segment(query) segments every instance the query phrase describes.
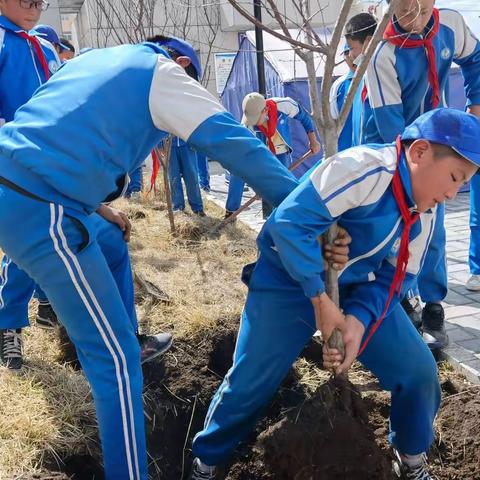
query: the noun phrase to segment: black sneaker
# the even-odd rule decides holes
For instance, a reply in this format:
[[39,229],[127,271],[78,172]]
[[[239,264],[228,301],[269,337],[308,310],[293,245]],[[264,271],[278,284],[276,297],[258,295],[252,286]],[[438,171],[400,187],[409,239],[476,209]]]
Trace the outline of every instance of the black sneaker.
[[38,327],[45,329],[53,329],[59,324],[57,316],[50,304],[51,303],[39,303],[36,318],[36,323]]
[[137,334],[137,338],[139,342],[141,349],[141,364],[143,364],[153,360],[154,359],[169,350],[173,342],[173,338],[171,334],[167,333],[161,333],[156,335],[145,335]]
[[2,329],[0,332],[0,365],[14,372],[20,372],[23,366],[22,345],[22,329]]
[[216,477],[216,468],[207,466],[202,464],[198,458],[194,458],[192,465],[192,469],[190,473],[189,480],[214,480]]
[[425,342],[431,350],[440,350],[445,348],[449,342],[448,336],[445,329],[444,320],[445,316],[443,306],[439,303],[427,303],[422,312],[423,338]]
[[409,317],[411,321],[417,330],[419,330],[422,326],[422,319],[420,314],[414,307],[411,302],[411,300],[406,297],[405,296],[401,302],[401,305]]
[[193,211],[194,214],[200,217],[206,217],[206,215],[204,211]]
[[393,464],[393,471],[397,478],[405,480],[433,480],[431,476],[428,471],[427,458],[425,454],[418,455],[418,462],[416,461],[413,465],[408,463],[406,459],[399,454],[395,449],[394,452],[396,459]]

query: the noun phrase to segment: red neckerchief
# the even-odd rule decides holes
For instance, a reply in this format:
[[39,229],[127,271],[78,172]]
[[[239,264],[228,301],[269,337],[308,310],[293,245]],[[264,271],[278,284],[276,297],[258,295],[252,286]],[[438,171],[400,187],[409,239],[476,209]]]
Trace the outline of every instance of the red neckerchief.
[[34,48],[36,54],[40,62],[45,75],[47,81],[50,77],[50,73],[45,55],[42,49],[40,42],[36,36],[32,36],[23,31],[16,31],[15,33],[26,40],[31,42]]
[[262,125],[258,125],[259,130],[264,134],[267,140],[269,149],[274,155],[276,154],[275,147],[272,141],[272,139],[277,129],[278,114],[278,110],[276,102],[272,100],[266,100],[266,104],[268,117],[267,124],[267,129]]
[[152,169],[151,180],[150,191],[152,191],[156,192],[156,178],[157,178],[160,166],[160,162],[157,154],[156,149],[153,149],[151,153],[152,159]]
[[397,155],[397,167],[393,176],[392,185],[393,194],[401,214],[404,226],[402,232],[396,267],[386,304],[382,314],[372,327],[359,351],[360,356],[370,340],[382,322],[387,312],[394,294],[400,295],[407,268],[409,256],[409,237],[411,228],[419,217],[418,213],[411,214],[405,196],[404,188],[400,176],[399,168],[401,159],[402,147],[400,136],[398,136],[396,141]]
[[432,105],[434,109],[438,107],[440,102],[440,90],[437,67],[436,66],[435,50],[433,46],[433,40],[439,30],[439,13],[438,9],[433,9],[433,13],[434,23],[433,27],[423,39],[414,39],[408,38],[407,34],[399,34],[394,25],[393,21],[391,19],[384,33],[384,39],[398,47],[403,48],[410,48],[425,47],[427,54],[427,58],[429,63],[428,80],[433,92]]

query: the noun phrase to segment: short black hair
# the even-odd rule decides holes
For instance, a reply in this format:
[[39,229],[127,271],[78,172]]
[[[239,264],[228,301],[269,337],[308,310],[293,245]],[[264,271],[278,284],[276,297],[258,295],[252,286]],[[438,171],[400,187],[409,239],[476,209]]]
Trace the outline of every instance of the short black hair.
[[363,44],[367,38],[373,36],[377,26],[377,22],[374,16],[368,13],[361,13],[352,17],[347,23],[345,27],[345,38],[352,40],[360,41]]
[[75,48],[71,42],[67,39],[63,37],[60,37],[60,42],[63,46],[67,47],[68,50],[75,54]]
[[[146,41],[149,42],[159,44],[159,43],[168,41],[171,37],[159,34],[152,36],[147,38]],[[175,61],[181,54],[176,50],[168,46],[162,45],[161,46],[169,55]],[[198,77],[197,72],[192,63],[187,67],[185,69],[186,73],[192,78],[198,81]]]

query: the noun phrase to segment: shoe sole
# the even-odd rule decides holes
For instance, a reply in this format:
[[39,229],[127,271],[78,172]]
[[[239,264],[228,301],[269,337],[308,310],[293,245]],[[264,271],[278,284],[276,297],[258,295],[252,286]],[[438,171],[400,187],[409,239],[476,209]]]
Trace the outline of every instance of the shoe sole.
[[173,343],[173,336],[163,349],[158,351],[154,354],[149,357],[148,357],[142,361],[141,360],[141,365],[142,365],[151,361],[155,359],[166,352],[170,349]]
[[480,286],[476,287],[469,286],[465,285],[465,288],[470,291],[479,292],[480,290]]

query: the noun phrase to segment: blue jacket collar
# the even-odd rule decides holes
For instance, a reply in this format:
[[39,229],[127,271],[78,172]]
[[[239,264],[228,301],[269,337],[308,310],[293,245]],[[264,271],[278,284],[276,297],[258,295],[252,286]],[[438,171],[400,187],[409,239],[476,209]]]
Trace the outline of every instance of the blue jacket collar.
[[402,147],[402,150],[399,165],[399,171],[401,180],[404,188],[406,200],[410,208],[415,208],[416,204],[413,198],[413,195],[411,181],[411,176],[410,171],[408,166],[404,149]]

